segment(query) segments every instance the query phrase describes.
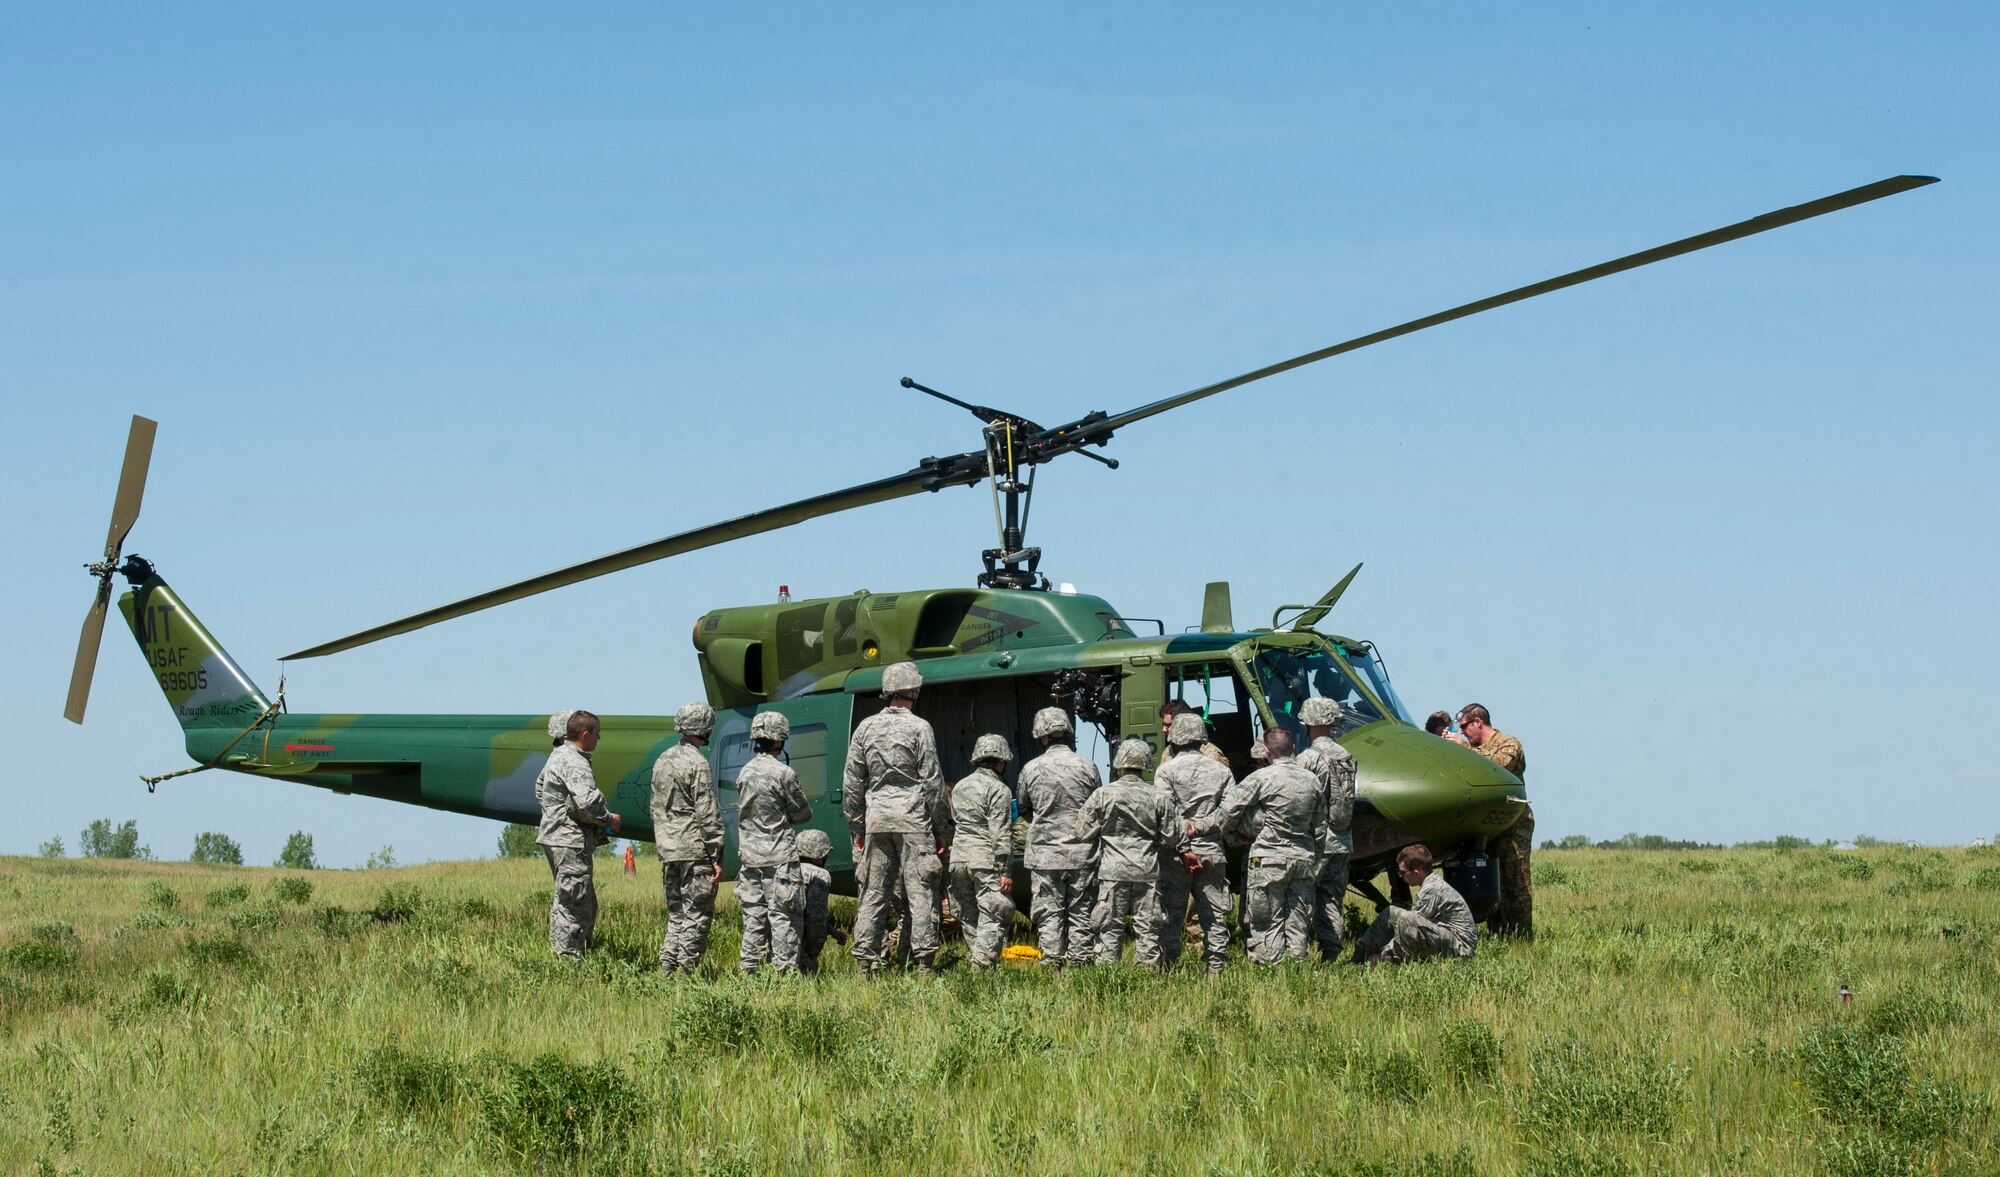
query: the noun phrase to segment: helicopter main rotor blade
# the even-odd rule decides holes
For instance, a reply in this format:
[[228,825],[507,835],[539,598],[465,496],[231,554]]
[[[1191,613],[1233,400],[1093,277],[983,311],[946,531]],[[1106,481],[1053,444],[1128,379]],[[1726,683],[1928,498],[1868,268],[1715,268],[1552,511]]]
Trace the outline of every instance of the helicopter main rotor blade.
[[1781,227],[1937,182],[1937,177],[1905,175],[1893,177],[1802,204],[1781,209],[1724,227],[1555,277],[1326,347],[1096,421],[1066,428],[1067,434],[1053,447],[1057,453],[1099,440],[1118,428],[1217,394],[1315,362],[1534,297]]
[[83,624],[73,668],[64,716],[73,723],[82,724],[108,610],[109,595],[108,590],[98,595]]
[[579,582],[717,544],[786,527],[810,519],[955,485],[970,485],[987,477],[984,451],[930,459],[905,473],[783,505],[666,537],[529,578],[284,656],[285,660],[310,658],[339,652]]
[[106,541],[104,557],[106,561],[115,561],[122,547],[123,541],[139,517],[157,428],[157,422],[137,415],[133,415]]

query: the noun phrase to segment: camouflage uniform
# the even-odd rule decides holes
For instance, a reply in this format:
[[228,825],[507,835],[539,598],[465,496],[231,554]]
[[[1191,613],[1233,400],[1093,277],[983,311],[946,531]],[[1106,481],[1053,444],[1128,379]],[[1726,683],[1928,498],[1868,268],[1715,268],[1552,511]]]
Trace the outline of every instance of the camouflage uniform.
[[950,861],[950,886],[953,907],[963,929],[970,963],[979,969],[997,964],[1001,941],[1014,916],[1013,902],[999,889],[1012,857],[1012,796],[1003,780],[983,765],[952,788],[950,806],[954,825]]
[[1171,966],[1180,954],[1180,934],[1173,925],[1191,895],[1194,914],[1200,928],[1204,960],[1210,974],[1222,971],[1230,938],[1226,918],[1230,905],[1225,850],[1220,834],[1223,799],[1236,782],[1225,766],[1205,756],[1176,755],[1164,762],[1156,774],[1156,786],[1171,791],[1178,803],[1181,820],[1195,830],[1189,849],[1200,858],[1203,867],[1197,875],[1179,874],[1180,883],[1169,885],[1173,876],[1163,867],[1161,890],[1169,922],[1167,944],[1163,946],[1163,964]]
[[1158,894],[1163,855],[1184,852],[1188,844],[1174,799],[1142,778],[1151,756],[1143,743],[1131,739],[1119,748],[1114,762],[1123,775],[1091,794],[1082,809],[1082,834],[1097,845],[1097,894],[1090,924],[1097,938],[1096,959],[1103,963],[1117,963],[1122,950],[1125,920],[1130,919],[1136,941],[1135,960],[1153,970],[1161,967],[1160,947],[1162,926],[1168,919]]
[[[906,969],[910,962],[911,918],[909,901],[901,874],[891,870],[889,889],[889,926],[884,935],[884,940],[880,955],[882,967],[893,969]],[[865,893],[868,883],[868,856],[865,847],[858,856],[855,864],[857,893]]]
[[551,868],[553,881],[553,899],[548,923],[551,947],[559,956],[578,960],[591,941],[598,910],[594,884],[592,850],[605,840],[601,829],[610,823],[611,813],[595,785],[589,755],[568,741],[554,748],[534,784],[542,814],[537,837]]
[[[1488,921],[1489,931],[1533,940],[1533,899],[1530,860],[1535,822],[1532,807],[1524,804],[1515,823],[1492,840],[1489,847],[1497,862],[1501,879],[1501,896],[1497,909]],[[1473,750],[1525,781],[1525,754],[1518,739],[1497,730],[1489,730],[1482,744]]]
[[1019,802],[1021,816],[1030,822],[1023,858],[1033,877],[1032,916],[1045,964],[1090,964],[1095,954],[1089,927],[1095,898],[1095,850],[1081,828],[1084,803],[1100,786],[1097,768],[1065,744],[1054,743],[1021,770]]
[[819,961],[830,932],[829,905],[831,877],[825,866],[802,861],[799,865],[804,889],[804,904],[798,961],[799,972],[809,974],[819,972]]
[[844,775],[843,811],[852,833],[864,836],[863,887],[856,918],[853,954],[865,971],[873,972],[884,964],[883,947],[892,881],[899,876],[910,899],[910,918],[899,936],[922,971],[932,967],[938,945],[938,898],[944,878],[935,833],[942,818],[943,780],[930,723],[906,709],[890,707],[862,721],[851,738]]
[[711,768],[704,750],[682,741],[667,750],[655,761],[651,776],[651,810],[654,838],[661,864],[663,897],[669,917],[659,953],[660,968],[666,973],[697,968],[705,951],[713,920],[717,887],[714,871],[723,854],[724,830]]
[[739,966],[744,973],[753,973],[767,955],[773,968],[783,973],[797,968],[801,925],[806,896],[793,827],[811,819],[812,812],[794,771],[769,753],[759,752],[740,772],[737,779],[739,871],[736,888],[743,924]]
[[1320,862],[1315,890],[1313,933],[1324,961],[1334,962],[1342,951],[1345,925],[1344,901],[1348,883],[1352,844],[1351,825],[1356,767],[1351,754],[1329,736],[1318,737],[1295,761],[1319,779],[1327,797],[1327,821],[1320,838]]
[[1318,836],[1325,823],[1326,794],[1317,777],[1287,757],[1251,774],[1224,801],[1224,833],[1251,836],[1245,884],[1250,956],[1260,963],[1271,964],[1283,958],[1305,959],[1311,926],[1312,900],[1318,872]]
[[1398,963],[1440,956],[1470,958],[1476,953],[1477,926],[1464,899],[1437,873],[1428,874],[1415,895],[1412,909],[1385,907],[1357,944],[1354,959],[1362,962],[1379,955],[1380,960]]

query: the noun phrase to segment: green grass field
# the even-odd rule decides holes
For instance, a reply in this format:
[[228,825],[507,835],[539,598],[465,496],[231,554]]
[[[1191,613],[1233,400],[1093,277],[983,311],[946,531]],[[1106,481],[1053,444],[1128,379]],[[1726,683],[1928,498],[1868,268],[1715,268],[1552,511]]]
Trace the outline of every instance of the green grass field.
[[1529,948],[1484,942],[1475,962],[1372,969],[1238,966],[1212,984],[1192,966],[1162,978],[1120,965],[1050,977],[1031,967],[864,984],[835,947],[818,979],[735,978],[736,912],[725,896],[705,980],[664,981],[651,971],[663,918],[649,861],[635,882],[600,860],[600,945],[580,970],[555,964],[545,942],[549,879],[539,860],[453,863],[374,872],[301,872],[140,862],[0,859],[0,1170],[8,1173],[357,1172],[1411,1174],[1916,1173],[2000,1171],[1992,1108],[2000,1034],[2000,853],[1892,848],[1866,851],[1544,852],[1537,855],[1539,941]]

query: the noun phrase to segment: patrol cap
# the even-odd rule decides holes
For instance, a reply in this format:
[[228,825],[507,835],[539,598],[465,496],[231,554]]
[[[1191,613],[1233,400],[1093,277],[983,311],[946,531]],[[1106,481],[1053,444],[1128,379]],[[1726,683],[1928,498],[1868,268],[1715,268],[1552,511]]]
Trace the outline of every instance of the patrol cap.
[[1014,759],[1010,747],[1004,737],[998,734],[989,733],[980,736],[975,743],[971,758],[975,763],[982,760],[997,760],[1009,763]]
[[915,663],[910,661],[904,661],[891,664],[884,669],[882,677],[882,695],[888,696],[917,691],[923,686],[923,678]]
[[1261,736],[1254,740],[1249,749],[1249,754],[1252,760],[1261,761],[1269,761],[1269,755],[1268,750]]
[[1073,730],[1069,715],[1063,709],[1056,707],[1047,707],[1038,711],[1033,718],[1031,733],[1033,738],[1037,739],[1057,735],[1073,735]]
[[575,713],[576,709],[565,709],[552,714],[548,722],[547,728],[548,734],[552,739],[561,740],[567,738],[567,728],[569,720]]
[[1174,716],[1168,736],[1170,744],[1177,746],[1187,746],[1198,745],[1207,739],[1206,725],[1199,715],[1190,712]]
[[1343,715],[1342,709],[1333,699],[1322,696],[1315,696],[1304,701],[1299,712],[1300,721],[1309,726],[1323,726],[1332,727],[1339,723]]
[[750,737],[754,740],[762,739],[781,743],[789,739],[790,729],[789,719],[781,713],[774,711],[765,711],[757,714],[753,719],[750,726]]
[[1120,771],[1134,771],[1143,773],[1151,768],[1151,750],[1144,741],[1134,738],[1128,738],[1119,745],[1113,760],[1113,769]]
[[816,829],[809,829],[800,832],[797,837],[797,848],[801,859],[819,858],[829,856],[832,848],[829,836],[823,831]]
[[705,738],[712,734],[714,723],[714,713],[712,708],[704,702],[690,702],[679,707],[675,714],[675,730],[681,734]]

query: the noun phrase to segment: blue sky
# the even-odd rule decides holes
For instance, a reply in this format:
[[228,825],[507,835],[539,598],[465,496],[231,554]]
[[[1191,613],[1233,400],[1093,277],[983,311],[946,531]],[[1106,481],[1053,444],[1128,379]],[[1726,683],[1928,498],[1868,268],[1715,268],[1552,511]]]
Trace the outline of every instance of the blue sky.
[[[1047,422],[1127,407],[1495,291],[1903,171],[1939,175],[1944,184],[1332,360],[1130,428],[1112,443],[1120,471],[1072,459],[1045,469],[1032,532],[1052,573],[1137,615],[1196,621],[1204,581],[1229,578],[1243,625],[1368,563],[1332,623],[1378,642],[1413,709],[1483,702],[1527,745],[1540,832],[1704,838],[1895,836],[1942,842],[2000,831],[2000,787],[1981,713],[1995,663],[1995,404],[1986,339],[1996,318],[1996,11],[1989,5],[1265,6],[1028,4],[983,10],[808,5],[678,11],[662,6],[53,7],[13,13],[0,58],[0,391],[5,393],[6,709],[33,727],[3,786],[13,795],[0,853],[24,853],[97,817],[134,818],[157,854],[181,858],[200,829],[229,831],[261,862],[304,827],[335,866],[392,842],[403,860],[489,853],[493,824],[210,772],[145,793],[136,776],[184,765],[177,729],[121,632],[109,633],[86,727],[60,721],[61,700],[130,413],[162,422],[145,514],[127,549],[151,557],[255,678],[274,686],[277,654],[509,580],[722,517],[875,478],[978,443],[971,418],[896,387],[900,375]],[[984,490],[926,496],[745,541],[290,669],[289,696],[300,710],[665,712],[700,691],[687,628],[707,608],[767,599],[967,582],[992,526]]]

